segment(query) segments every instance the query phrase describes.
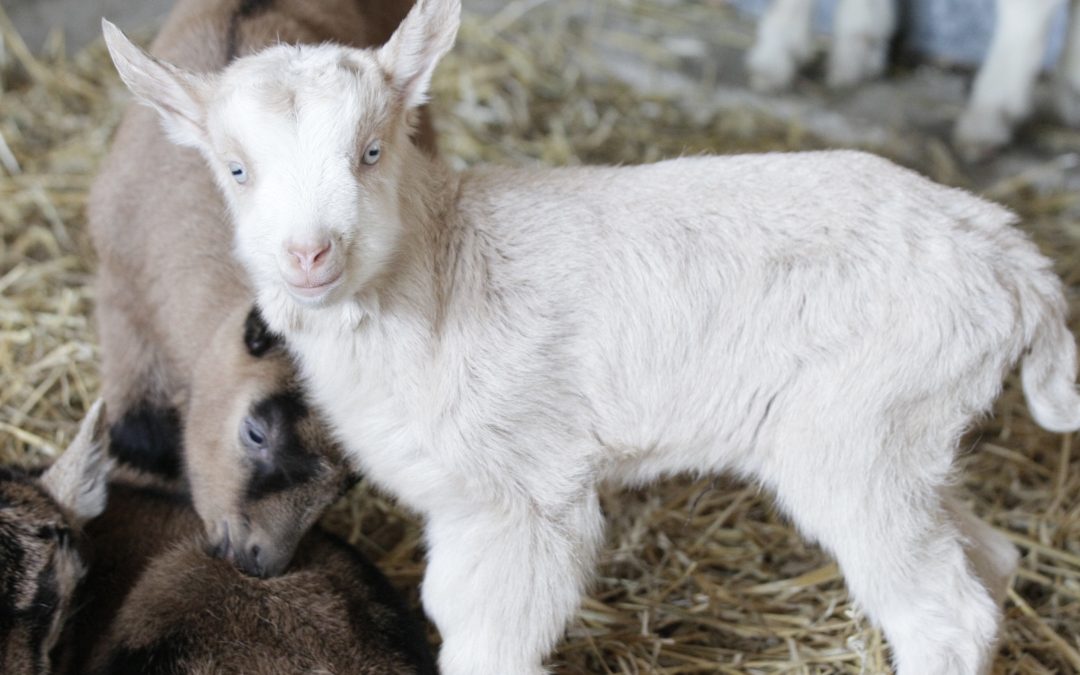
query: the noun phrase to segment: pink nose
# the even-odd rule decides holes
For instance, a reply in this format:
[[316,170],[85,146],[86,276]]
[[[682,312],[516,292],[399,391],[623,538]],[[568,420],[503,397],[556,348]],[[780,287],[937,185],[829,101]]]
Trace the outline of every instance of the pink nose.
[[323,240],[314,244],[293,244],[288,247],[288,252],[294,259],[298,267],[305,272],[309,273],[319,268],[327,259],[332,246],[330,240]]

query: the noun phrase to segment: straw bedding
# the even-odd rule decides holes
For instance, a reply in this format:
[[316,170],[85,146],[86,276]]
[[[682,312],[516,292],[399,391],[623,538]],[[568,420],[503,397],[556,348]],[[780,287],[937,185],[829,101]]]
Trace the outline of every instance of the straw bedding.
[[[834,564],[819,549],[804,542],[774,510],[768,495],[730,480],[683,479],[635,492],[607,493],[608,539],[595,584],[552,662],[559,673],[887,673],[887,651],[880,634],[853,609]],[[86,234],[84,207],[87,188],[127,99],[99,42],[68,59],[59,44],[39,57],[30,56],[0,8],[0,462],[36,463],[53,455],[71,439],[81,415],[99,391],[98,351],[92,322],[94,258]],[[694,96],[643,96],[605,76],[605,63],[594,46],[601,41],[649,57],[653,45],[605,22],[574,19],[567,1],[512,3],[488,18],[467,17],[457,48],[439,69],[434,102],[443,151],[461,166],[483,161],[510,164],[634,163],[683,154],[825,147],[797,124],[751,110],[711,109]],[[1024,556],[1009,599],[997,673],[1080,673],[1080,449],[1073,451],[1070,438],[1042,432],[1030,419],[1013,378],[991,417],[970,434],[957,473],[978,514],[1011,537]],[[355,542],[414,596],[423,568],[417,523],[389,500],[361,486],[333,508],[325,523]],[[1036,188],[1022,175],[997,183],[989,193],[1015,209],[1069,286],[1074,316],[1080,271],[1075,196],[1063,190]],[[927,139],[913,153],[906,143],[902,159],[939,180],[971,186],[939,140]],[[629,21],[656,21],[657,1],[608,0]],[[685,2],[686,11],[720,11],[717,7]],[[887,145],[870,149],[895,155]]]

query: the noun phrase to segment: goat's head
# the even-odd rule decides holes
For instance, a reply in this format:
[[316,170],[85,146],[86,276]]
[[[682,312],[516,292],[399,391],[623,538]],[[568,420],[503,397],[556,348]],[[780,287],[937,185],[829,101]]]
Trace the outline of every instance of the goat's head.
[[326,423],[306,402],[290,358],[256,313],[243,307],[222,322],[193,375],[190,404],[185,425],[185,460],[195,507],[205,525],[213,553],[234,561],[241,570],[254,576],[274,576],[281,573],[289,563],[299,541],[329,505],[356,481]]
[[158,110],[170,139],[178,144],[195,148],[205,157],[230,208],[236,227],[236,251],[251,275],[262,298],[274,292],[307,306],[329,306],[362,292],[388,269],[397,254],[403,231],[399,191],[406,188],[408,158],[418,152],[408,140],[417,109],[426,100],[434,67],[453,44],[460,18],[460,0],[419,0],[384,47],[359,50],[339,45],[278,45],[235,61],[219,74],[193,74],[154,58],[132,45],[114,25],[103,22],[106,41],[120,75],[139,100]]
[[51,673],[50,654],[58,639],[77,585],[84,576],[85,567],[77,545],[82,524],[101,513],[105,507],[111,463],[105,447],[107,432],[103,403],[92,406],[72,444],[47,470],[39,474],[9,467],[0,467],[0,672]]

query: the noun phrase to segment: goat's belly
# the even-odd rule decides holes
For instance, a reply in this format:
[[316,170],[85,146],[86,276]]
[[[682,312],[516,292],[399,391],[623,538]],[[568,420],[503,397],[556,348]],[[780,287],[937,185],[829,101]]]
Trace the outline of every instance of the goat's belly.
[[590,394],[597,417],[595,436],[604,448],[603,479],[633,486],[658,478],[683,473],[744,472],[753,454],[769,444],[771,435],[790,391],[790,376],[775,362],[769,368],[764,364],[746,361],[729,368],[718,362],[709,363],[699,362],[683,369],[667,368],[653,369],[640,362],[625,364],[620,374],[627,386]]

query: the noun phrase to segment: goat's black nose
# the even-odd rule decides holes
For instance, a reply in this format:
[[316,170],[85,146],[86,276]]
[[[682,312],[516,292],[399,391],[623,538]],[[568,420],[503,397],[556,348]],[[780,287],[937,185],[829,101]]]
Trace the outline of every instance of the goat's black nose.
[[262,551],[258,545],[253,545],[246,549],[241,549],[238,551],[234,561],[237,568],[243,573],[249,576],[264,578],[267,576],[267,570],[262,559]]

